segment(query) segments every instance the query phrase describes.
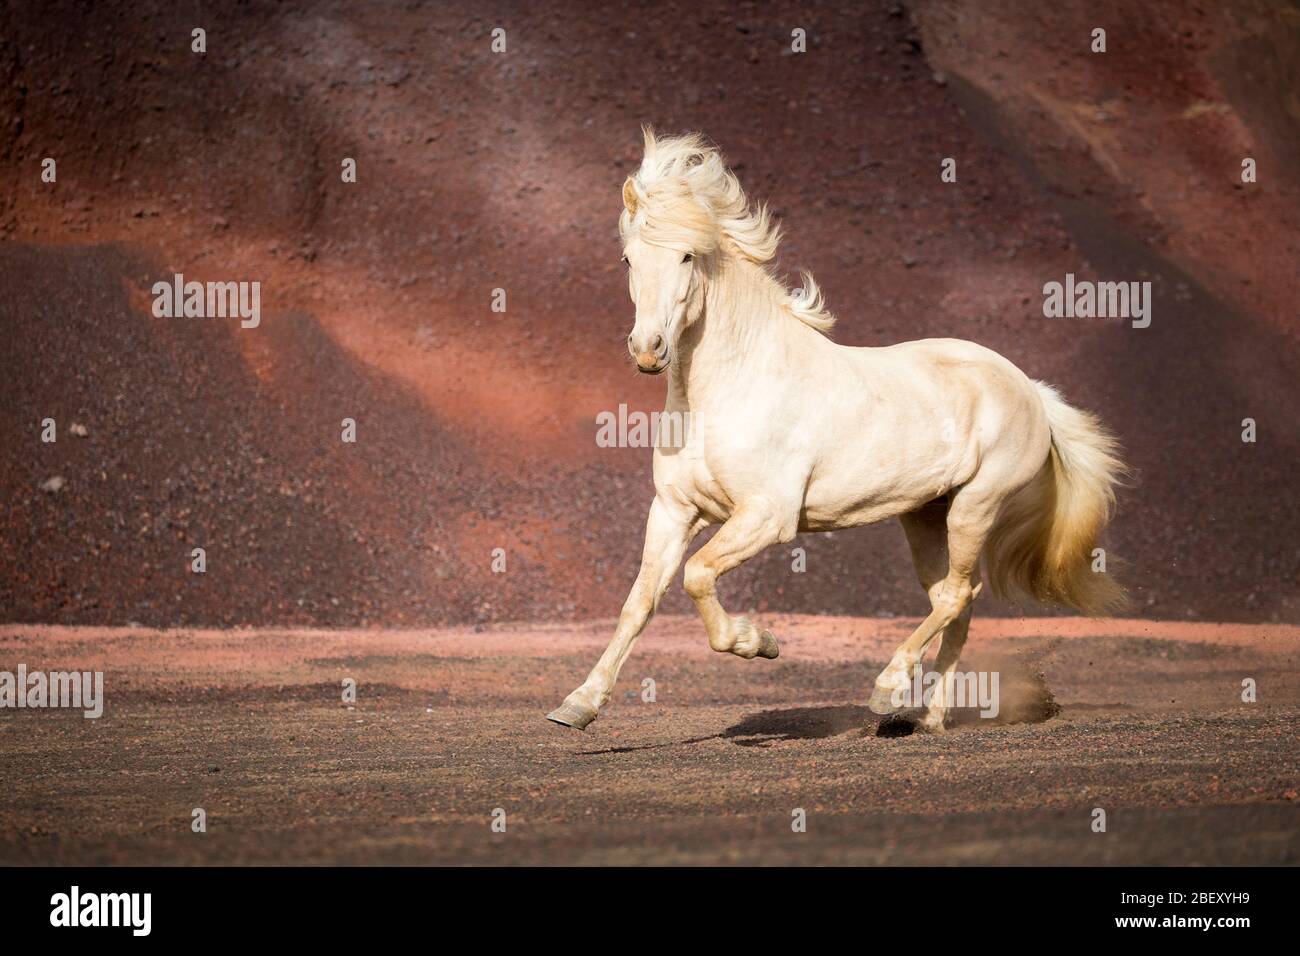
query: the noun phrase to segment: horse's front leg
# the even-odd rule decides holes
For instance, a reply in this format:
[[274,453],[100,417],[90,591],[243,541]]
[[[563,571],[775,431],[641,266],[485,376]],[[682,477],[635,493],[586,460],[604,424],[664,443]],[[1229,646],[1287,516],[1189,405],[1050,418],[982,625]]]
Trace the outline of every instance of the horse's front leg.
[[771,659],[778,657],[779,647],[771,632],[757,627],[746,618],[732,618],[723,609],[716,596],[716,582],[719,576],[736,567],[769,545],[793,538],[798,519],[784,520],[780,510],[763,500],[752,500],[741,504],[710,541],[687,561],[684,579],[685,589],[694,601],[706,627],[710,646],[715,651],[733,653],[748,660],[758,656]]
[[582,730],[596,718],[601,707],[609,700],[619,672],[634,643],[657,608],[660,600],[680,565],[688,543],[704,525],[695,513],[680,508],[657,497],[650,508],[640,571],[622,610],[614,637],[584,683],[572,692],[559,707],[546,716],[548,720]]

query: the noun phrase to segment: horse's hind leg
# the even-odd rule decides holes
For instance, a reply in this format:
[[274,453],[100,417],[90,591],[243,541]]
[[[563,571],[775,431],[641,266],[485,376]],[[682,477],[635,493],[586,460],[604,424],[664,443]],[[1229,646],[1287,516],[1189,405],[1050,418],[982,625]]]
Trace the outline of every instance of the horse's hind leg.
[[[904,523],[921,581],[928,591],[933,610],[900,647],[877,679],[868,707],[879,715],[898,711],[913,684],[914,674],[928,643],[937,635],[945,635],[939,667],[942,672],[953,671],[965,638],[970,618],[970,605],[979,590],[978,560],[994,520],[1000,499],[980,494],[969,485],[954,494],[945,514],[933,505],[905,517]],[[933,728],[936,717],[941,727],[944,710],[942,700],[938,714],[927,716],[926,728]]]
[[[932,502],[915,512],[901,516],[900,521],[907,537],[918,579],[933,602],[937,598],[948,571],[947,544],[947,500]],[[921,723],[923,728],[936,733],[943,733],[947,707],[946,689],[950,684],[967,637],[972,608],[969,604],[956,618],[934,637],[939,647],[935,667],[941,678]],[[978,578],[978,570],[972,576]]]
[[946,627],[940,636],[941,642],[935,663],[935,669],[940,676],[934,695],[920,723],[922,728],[933,733],[944,733],[947,712],[949,689],[953,684],[956,667],[968,635],[972,608],[969,604],[950,625]]
[[768,545],[793,538],[793,524],[786,528],[776,513],[763,502],[747,502],[738,507],[709,542],[687,561],[684,577],[684,587],[695,603],[707,630],[710,647],[717,652],[729,652],[746,659],[757,657],[776,658],[779,651],[777,642],[770,631],[760,629],[747,619],[729,617],[716,598],[716,581],[720,575],[738,566]]

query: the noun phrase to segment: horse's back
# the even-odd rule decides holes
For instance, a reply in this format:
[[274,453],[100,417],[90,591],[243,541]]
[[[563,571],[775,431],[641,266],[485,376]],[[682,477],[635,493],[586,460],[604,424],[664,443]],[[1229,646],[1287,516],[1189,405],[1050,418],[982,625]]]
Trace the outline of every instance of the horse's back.
[[1028,381],[1028,377],[1013,363],[996,351],[972,341],[953,338],[929,338],[900,343],[870,350],[882,354],[891,353],[906,361],[920,362],[947,367],[991,367],[1013,371]]
[[879,380],[890,382],[893,402],[913,408],[908,428],[941,433],[939,444],[963,449],[954,477],[960,482],[968,479],[972,468],[993,459],[1002,459],[1005,465],[1022,458],[1030,459],[1026,467],[1035,468],[1034,459],[1045,457],[1051,436],[1037,384],[1009,359],[982,345],[962,339],[938,338],[913,341],[867,351],[872,353],[866,364]]
[[943,393],[961,392],[974,403],[991,399],[1013,405],[1025,405],[1034,410],[1042,409],[1035,383],[1021,369],[1000,353],[972,341],[950,338],[934,338],[911,341],[865,351],[873,353],[871,363],[877,370]]

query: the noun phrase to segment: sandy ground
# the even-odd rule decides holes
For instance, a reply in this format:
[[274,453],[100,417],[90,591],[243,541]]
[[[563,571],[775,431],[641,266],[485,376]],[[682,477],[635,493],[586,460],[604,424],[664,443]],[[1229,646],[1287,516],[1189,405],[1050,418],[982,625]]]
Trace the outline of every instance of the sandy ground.
[[[0,711],[0,863],[434,863],[1279,864],[1300,862],[1300,761],[1294,728],[1300,709],[1296,626],[1060,619],[977,619],[963,666],[1001,674],[1002,713],[992,721],[964,712],[943,738],[911,733],[906,720],[880,721],[863,706],[875,674],[911,620],[768,616],[783,644],[780,660],[749,662],[710,653],[696,619],[670,616],[656,620],[627,665],[613,702],[585,734],[552,725],[542,718],[583,676],[605,642],[610,623],[427,630],[157,630],[20,626],[0,627],[0,669],[104,669],[108,706],[98,721],[64,711]],[[341,703],[341,683],[350,676],[359,684],[355,707]],[[191,810],[207,811],[208,832],[191,833]],[[1258,703],[1241,702],[1243,679],[1257,682]],[[1106,833],[1091,831],[1094,807],[1107,813]],[[792,813],[806,811],[807,832],[792,831]],[[495,808],[505,811],[505,833],[490,829]],[[655,702],[640,699],[646,678],[655,681]]]

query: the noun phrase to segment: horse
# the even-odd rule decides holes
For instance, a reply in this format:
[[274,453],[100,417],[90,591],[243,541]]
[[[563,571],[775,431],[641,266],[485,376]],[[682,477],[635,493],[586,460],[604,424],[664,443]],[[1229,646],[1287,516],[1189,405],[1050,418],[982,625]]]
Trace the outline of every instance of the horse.
[[[613,638],[587,678],[547,719],[567,727],[585,730],[611,695],[618,673],[680,567],[691,540],[707,525],[722,526],[685,564],[683,586],[699,611],[711,649],[746,659],[778,657],[779,645],[771,631],[725,611],[716,594],[717,579],[770,545],[792,541],[796,533],[838,530],[898,517],[931,609],[878,675],[868,705],[877,715],[899,712],[930,641],[940,641],[934,668],[949,687],[968,633],[972,605],[986,578],[995,594],[1013,600],[1031,599],[1100,616],[1123,605],[1127,595],[1112,576],[1092,570],[1095,542],[1114,511],[1116,487],[1125,473],[1116,441],[1095,416],[1067,404],[1053,387],[1032,379],[1000,354],[967,340],[928,339],[881,347],[845,347],[828,337],[834,321],[811,274],[802,272],[802,289],[788,290],[770,271],[781,233],[764,204],[752,204],[718,150],[698,134],[661,137],[645,126],[643,161],[623,185],[619,230],[636,320],[626,344],[640,374],[667,375],[665,413],[679,413],[690,425],[681,443],[654,444],[654,498],[649,508],[640,569],[619,617]],[[935,693],[918,728],[943,733],[950,695]]]

